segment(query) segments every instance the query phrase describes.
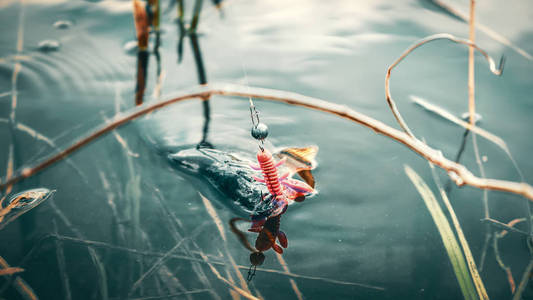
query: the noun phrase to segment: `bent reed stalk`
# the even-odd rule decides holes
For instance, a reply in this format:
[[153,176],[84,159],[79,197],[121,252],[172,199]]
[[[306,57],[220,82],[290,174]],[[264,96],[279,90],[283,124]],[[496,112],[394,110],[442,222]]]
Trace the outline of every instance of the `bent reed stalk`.
[[[489,56],[487,52],[479,47],[474,43],[469,40],[459,38],[447,33],[441,33],[428,36],[416,42],[406,50],[388,67],[385,80],[385,88],[386,100],[393,114],[401,128],[410,136],[414,138],[414,135],[406,123],[398,110],[395,102],[392,97],[390,90],[390,81],[392,69],[393,69],[412,52],[419,47],[430,42],[433,42],[437,40],[448,40],[455,43],[465,45],[478,51],[482,54],[489,64],[489,68],[492,74],[499,76],[503,74],[503,68],[505,59],[502,55],[497,69],[493,59]],[[471,129],[476,126],[470,123],[468,129]]]
[[59,161],[103,135],[144,115],[162,108],[185,100],[194,99],[202,100],[215,95],[240,97],[247,101],[249,97],[272,101],[280,102],[324,112],[355,122],[404,145],[430,162],[447,171],[450,177],[458,186],[469,185],[478,188],[508,192],[521,195],[533,201],[533,187],[527,183],[477,177],[464,166],[444,157],[441,151],[432,148],[420,140],[403,132],[348,107],[323,100],[295,93],[271,89],[253,87],[230,84],[214,84],[195,87],[192,92],[184,92],[167,100],[147,103],[123,113],[115,115],[110,121],[57,154],[49,157],[36,165],[17,171],[16,175],[3,181],[0,185],[0,189],[4,189],[8,186],[37,173]]

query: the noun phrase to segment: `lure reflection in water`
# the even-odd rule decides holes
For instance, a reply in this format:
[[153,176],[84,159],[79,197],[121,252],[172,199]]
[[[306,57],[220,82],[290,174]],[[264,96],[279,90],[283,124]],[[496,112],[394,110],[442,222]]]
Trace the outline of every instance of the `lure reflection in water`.
[[261,214],[268,213],[272,206],[266,202],[260,203],[261,195],[269,193],[264,185],[255,181],[252,177],[255,173],[248,167],[250,160],[246,159],[245,153],[237,152],[231,152],[215,149],[199,148],[190,148],[178,151],[168,156],[173,165],[208,198],[215,199],[231,208],[234,212],[242,216],[257,213]]
[[[168,155],[168,159],[172,162],[173,166],[183,174],[190,181],[209,199],[216,199],[228,206],[237,214],[243,216],[254,215],[268,217],[274,208],[272,202],[260,200],[270,193],[266,185],[253,179],[258,173],[251,168],[252,160],[247,152],[233,151],[227,151],[216,149],[194,147],[176,151]],[[294,166],[288,158],[283,170],[289,172],[288,179],[293,176],[295,171],[301,170],[301,166]],[[284,149],[273,154],[278,157],[283,156],[282,152],[288,149]]]
[[0,210],[0,230],[4,228],[8,224],[23,214],[27,212],[40,204],[44,201],[51,197],[55,192],[55,190],[50,190],[46,188],[37,188],[24,191],[11,196],[7,200],[3,201],[2,206]]

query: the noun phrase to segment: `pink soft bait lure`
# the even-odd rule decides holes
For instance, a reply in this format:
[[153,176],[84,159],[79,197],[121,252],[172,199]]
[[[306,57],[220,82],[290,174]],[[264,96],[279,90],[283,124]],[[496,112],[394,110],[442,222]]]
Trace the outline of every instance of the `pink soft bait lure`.
[[[275,243],[277,238],[283,248],[288,247],[288,241],[286,235],[279,229],[281,216],[286,210],[290,201],[302,199],[306,196],[315,192],[314,188],[302,181],[291,178],[288,172],[279,177],[278,167],[284,164],[286,159],[275,162],[273,156],[268,150],[264,149],[264,140],[268,135],[268,127],[259,121],[259,116],[250,98],[250,109],[253,127],[252,126],[251,135],[260,142],[257,157],[258,165],[250,164],[252,169],[262,172],[263,178],[253,176],[255,180],[265,184],[270,194],[260,200],[265,202],[265,198],[272,202],[273,208],[268,216],[252,216],[252,224],[249,231],[259,233],[255,246],[258,251],[262,252],[272,248],[279,253],[283,253],[282,248]],[[251,265],[256,265],[253,261]]]

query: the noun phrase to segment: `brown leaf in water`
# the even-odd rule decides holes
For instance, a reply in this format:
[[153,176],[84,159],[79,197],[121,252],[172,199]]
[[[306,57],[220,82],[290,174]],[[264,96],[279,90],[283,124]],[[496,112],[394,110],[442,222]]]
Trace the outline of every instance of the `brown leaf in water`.
[[149,26],[148,21],[148,16],[145,7],[142,2],[138,0],[133,0],[133,11],[135,26],[138,42],[139,50],[146,50],[148,43],[149,30],[148,27]]
[[307,183],[307,184],[313,188],[315,188],[315,180],[310,170],[301,170],[296,173]]

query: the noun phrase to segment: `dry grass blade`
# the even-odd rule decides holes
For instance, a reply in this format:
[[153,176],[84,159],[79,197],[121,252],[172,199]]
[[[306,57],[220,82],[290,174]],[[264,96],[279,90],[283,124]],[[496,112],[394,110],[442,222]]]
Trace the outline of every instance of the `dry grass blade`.
[[433,104],[422,98],[417,96],[411,95],[410,97],[413,102],[414,103],[429,111],[438,115],[445,119],[449,120],[453,123],[471,131],[481,136],[495,144],[503,150],[508,155],[510,155],[510,152],[504,140],[501,138],[477,126],[473,126],[469,123],[462,120],[438,105]]
[[[423,199],[427,207],[438,230],[453,268],[456,277],[463,295],[465,299],[472,300],[477,299],[476,291],[473,285],[460,247],[450,226],[450,225],[431,190],[419,175],[413,170],[409,166],[405,165],[404,168],[407,175],[412,182]],[[479,295],[481,300],[481,295]]]
[[[304,299],[303,295],[297,285],[295,280],[291,278],[290,277],[289,281],[294,292],[295,292],[297,299],[302,300]],[[278,261],[282,267],[285,272],[290,273],[290,271],[286,262],[283,258],[282,255],[276,252],[276,257]]]
[[397,108],[395,101],[392,98],[390,91],[390,83],[391,71],[404,59],[417,48],[427,43],[442,39],[449,40],[456,43],[466,45],[474,48],[480,52],[485,57],[489,64],[490,71],[496,75],[501,75],[503,71],[503,56],[500,61],[500,65],[497,69],[494,60],[485,51],[469,40],[458,38],[450,34],[442,33],[429,36],[416,42],[401,54],[401,56],[397,59],[388,67],[386,75],[385,84],[386,100],[394,116],[401,127],[409,136],[414,137],[414,135],[407,125]]
[[422,98],[417,96],[411,95],[410,97],[413,102],[418,105],[429,111],[438,115],[452,122],[481,136],[500,147],[504,151],[511,161],[519,176],[523,178],[522,173],[517,163],[507,145],[503,139],[498,136],[491,133],[481,128],[474,126],[469,123],[462,120],[438,105],[433,104]]
[[[132,151],[127,142],[116,130],[113,130],[112,133],[116,140],[121,146],[126,154],[132,157],[138,158],[139,154],[137,153]],[[117,109],[120,107],[119,101],[120,97],[120,93],[118,89],[116,89],[115,105],[116,113],[117,113],[121,112]],[[105,122],[109,122],[110,121],[102,112],[102,116]]]
[[[475,127],[476,120],[475,97],[475,83],[474,76],[475,72],[474,65],[474,47],[469,45],[468,60],[468,91],[469,123],[471,127]],[[469,30],[469,40],[473,43],[475,43],[475,0],[470,0],[470,7]],[[472,139],[476,162],[478,166],[482,179],[486,177],[484,168],[481,159],[479,149],[477,142],[477,137],[476,133],[472,133]],[[490,227],[486,225],[485,232],[485,239],[481,257],[480,267],[482,268],[484,264],[484,261],[492,233]],[[484,214],[485,218],[489,218],[490,214],[488,198],[488,191],[484,189],[482,198]],[[507,149],[508,156],[514,161],[514,160]],[[468,253],[465,249],[465,255]],[[516,164],[515,167],[519,170]],[[478,292],[479,294],[479,287]]]
[[[163,196],[158,188],[154,188],[155,196],[153,198],[158,205],[161,210],[162,216],[168,230],[175,241],[181,240],[182,236],[179,232],[179,229],[183,230],[182,224],[178,217],[172,212],[166,204]],[[211,291],[209,292],[213,299],[218,300],[222,299],[213,291],[212,286],[200,264],[203,260],[195,258],[191,258],[190,261],[194,272],[198,279],[198,282],[204,284],[202,285]],[[186,243],[183,249],[185,250],[185,254],[189,257],[193,257],[191,250]],[[192,246],[196,246],[195,240],[191,240]],[[200,249],[200,255],[204,255],[203,254]],[[187,296],[188,299],[193,299],[189,297],[191,296]]]
[[[11,108],[9,116],[9,122],[12,127],[16,121],[16,109],[18,101],[18,95],[17,86],[18,76],[22,67],[21,62],[15,59],[15,62],[11,79]],[[23,49],[24,37],[24,25],[25,9],[24,2],[21,2],[18,18],[17,43],[16,48],[17,55],[20,55]],[[6,174],[8,178],[13,175],[14,161],[14,138],[12,134],[12,139],[9,148],[9,153]],[[29,285],[27,294],[21,291],[21,295],[35,296]],[[25,290],[24,282],[20,282],[16,285],[22,290]],[[12,185],[8,185],[6,188],[6,195],[10,193],[12,189]],[[0,199],[3,201],[4,198]]]
[[172,248],[168,251],[161,257],[144,273],[141,276],[132,286],[129,293],[128,297],[131,297],[139,288],[145,279],[150,276],[162,266],[170,256],[173,253],[179,248],[183,245],[182,244],[189,238],[183,238]]
[[[30,61],[32,60],[32,56],[28,55],[8,55],[8,56],[0,58],[0,63],[6,63],[12,61]],[[11,92],[3,92],[5,93],[0,93],[0,98],[3,97],[10,95],[11,95]]]
[[107,197],[107,202],[111,210],[112,215],[114,220],[117,222],[117,226],[118,238],[122,244],[124,242],[126,237],[124,225],[118,220],[122,219],[119,216],[117,205],[115,202],[115,193],[112,191],[110,183],[106,176],[106,172],[100,170],[99,173],[102,184],[103,191],[104,191]]
[[503,232],[507,233],[505,232],[507,231],[503,231],[500,233],[495,233],[493,237],[493,249],[495,256],[497,262],[501,269],[506,273],[508,282],[512,293],[514,294],[516,289],[516,285],[513,277],[512,274],[511,268],[506,265],[505,264],[502,259],[499,250],[499,239],[503,237],[504,236]]
[[427,160],[447,171],[457,185],[468,185],[483,189],[503,191],[521,195],[533,201],[533,187],[527,183],[493,179],[486,179],[477,177],[464,166],[444,157],[441,152],[430,147],[421,141],[381,122],[347,107],[322,100],[290,92],[230,84],[221,85],[205,85],[194,87],[195,92],[183,93],[164,101],[147,103],[141,106],[134,108],[127,112],[118,115],[109,123],[103,125],[88,135],[80,139],[61,152],[42,161],[33,166],[25,168],[20,171],[11,178],[0,183],[0,189],[4,189],[9,185],[31,176],[39,172],[53,164],[60,161],[69,155],[103,135],[146,114],[179,102],[191,99],[204,99],[215,95],[234,96],[241,97],[247,101],[250,97],[267,100],[286,103],[332,114],[359,124],[396,141],[404,145]]
[[477,267],[469,246],[461,227],[459,221],[451,204],[445,192],[435,171],[434,167],[430,162],[430,166],[434,180],[439,190],[442,199],[449,213],[451,218],[464,254],[467,262],[469,270],[477,292],[480,299],[488,299],[487,293],[481,278],[477,269]]
[[217,213],[210,200],[209,200],[204,196],[200,193],[198,193],[201,198],[204,205],[209,215],[212,219],[216,226],[223,241],[225,242],[227,241],[225,231],[223,225],[223,223]]
[[[229,288],[230,295],[233,300],[238,300],[240,299],[240,295],[234,290],[231,288]],[[234,285],[235,283],[235,282],[232,276],[229,268],[227,266],[226,269],[226,275],[230,283]]]
[[227,240],[223,224],[215,209],[212,204],[210,200],[209,200],[200,193],[199,194],[208,213],[216,225],[221,236],[224,242],[224,246],[226,254],[230,263],[234,269],[240,282],[241,287],[246,291],[251,292],[246,281],[242,274],[239,270],[232,256],[227,247]]
[[[476,28],[491,38],[500,43],[512,49],[519,54],[525,58],[529,60],[533,60],[533,56],[531,55],[521,48],[513,43],[505,37],[486,26],[477,22],[475,25]],[[432,0],[431,2],[437,5],[448,12],[467,23],[469,19],[466,14],[451,6],[439,0]]]
[[14,267],[7,267],[9,268],[0,269],[0,276],[12,275],[18,273],[20,273],[26,271],[22,268]]
[[251,294],[250,292],[240,288],[234,284],[233,284],[228,280],[221,275],[216,269],[208,260],[207,256],[203,254],[201,254],[201,256],[204,261],[209,267],[213,274],[221,281],[229,286],[242,296],[248,299],[256,300],[260,299]]
[[[87,240],[78,238],[52,234],[42,237],[40,244],[49,239],[56,239],[80,245],[113,250],[142,256],[153,257],[163,257],[166,253],[151,251],[139,250],[98,241]],[[343,285],[354,286],[382,291],[386,290],[382,287],[360,283],[343,281],[327,278],[297,274],[278,270],[262,268],[257,268],[257,271],[262,272],[276,274],[296,278],[317,281],[339,285]],[[173,259],[223,266],[228,265],[224,262],[216,260],[217,258],[210,257],[202,252],[197,252],[200,258],[176,254],[168,255]],[[36,250],[33,250],[24,257],[22,265],[32,257]],[[236,265],[240,270],[248,270],[249,266]]]
[[[93,247],[87,247],[88,252],[96,270],[98,277],[98,284],[100,291],[100,298],[103,300],[108,300],[108,295],[107,274],[102,260]],[[64,224],[68,228],[80,239],[84,239],[84,235],[72,224],[68,218],[59,208],[55,203],[53,199],[49,199],[50,206],[54,211],[59,218]]]
[[[15,276],[14,285],[17,290],[22,297],[27,300],[37,300],[38,298],[37,296],[31,287],[20,277],[16,275]],[[3,257],[0,256],[0,265],[4,270],[10,268],[9,264],[5,261]]]
[[[327,278],[315,276],[302,275],[289,272],[271,269],[260,268],[256,268],[256,271],[266,272],[267,273],[271,273],[288,276],[294,278],[311,280],[315,281],[319,281],[333,284],[342,285],[354,286],[359,287],[376,290],[383,291],[385,290],[385,288],[368,284],[353,282],[344,281]],[[240,269],[248,270],[250,268],[246,266],[239,266]]]
[[[34,129],[22,123],[17,122],[15,126],[16,129],[29,135],[35,139],[43,142],[49,146],[53,150],[58,153],[60,152],[60,149],[53,140],[40,133]],[[77,172],[80,177],[86,182],[88,182],[87,176],[69,159],[67,157],[66,163],[71,166],[73,170]]]
[[[507,231],[510,231],[522,234],[523,235],[529,235],[528,233],[513,227],[516,223],[512,223],[506,224],[498,221],[491,218],[486,218],[481,220],[481,221],[486,222],[495,227],[503,230],[500,234],[500,235],[505,236],[507,233]],[[513,220],[513,221],[522,222],[527,220],[525,218],[522,218]]]

